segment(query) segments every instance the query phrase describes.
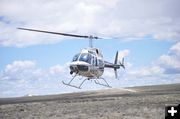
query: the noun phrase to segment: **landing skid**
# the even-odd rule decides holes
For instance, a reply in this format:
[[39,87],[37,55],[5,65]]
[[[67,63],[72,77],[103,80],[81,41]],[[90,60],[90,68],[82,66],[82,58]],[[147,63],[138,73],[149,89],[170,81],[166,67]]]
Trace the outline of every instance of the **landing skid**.
[[[79,86],[73,85],[71,83],[77,75],[77,74],[68,82],[70,83],[64,83],[66,82],[62,81],[63,84],[69,86],[76,88],[81,89],[82,84],[87,80],[89,79],[87,78],[85,78],[81,83]],[[81,77],[80,81],[82,79]]]
[[[74,80],[77,75],[77,74],[74,76],[73,77],[68,83],[66,83],[63,81],[61,82],[65,85],[70,86],[76,88],[81,89],[81,87],[86,80],[94,79],[94,82],[99,85],[111,88],[111,87],[104,78],[100,78],[94,77],[96,78],[87,78],[83,79],[83,80],[80,84],[79,86],[78,86],[71,84],[73,80]],[[99,82],[98,79],[102,79],[105,83],[105,84]],[[80,80],[83,78],[79,79]]]

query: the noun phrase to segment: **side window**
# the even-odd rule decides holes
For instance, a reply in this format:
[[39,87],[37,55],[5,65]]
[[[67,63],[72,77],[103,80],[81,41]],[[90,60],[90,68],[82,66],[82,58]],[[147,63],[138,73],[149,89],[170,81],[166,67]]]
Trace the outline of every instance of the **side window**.
[[80,54],[76,54],[73,58],[72,62],[73,61],[77,61]]

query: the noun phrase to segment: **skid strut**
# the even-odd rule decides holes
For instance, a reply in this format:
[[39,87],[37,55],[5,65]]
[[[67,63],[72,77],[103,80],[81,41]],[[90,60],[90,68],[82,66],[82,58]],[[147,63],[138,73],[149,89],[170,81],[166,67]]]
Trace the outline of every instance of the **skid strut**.
[[[96,77],[94,74],[95,80],[93,81],[97,84],[107,87],[111,88],[111,87],[104,78],[100,77]],[[105,83],[105,84],[99,82],[98,79],[102,79]],[[92,73],[92,75],[93,75],[93,74]]]
[[[69,86],[74,87],[80,89],[81,89],[82,84],[89,78],[85,78],[81,83],[79,86],[73,85],[71,83],[77,75],[77,74],[68,82],[70,83],[64,83],[66,82],[62,81],[63,84]],[[82,78],[81,77],[81,79],[82,79]]]

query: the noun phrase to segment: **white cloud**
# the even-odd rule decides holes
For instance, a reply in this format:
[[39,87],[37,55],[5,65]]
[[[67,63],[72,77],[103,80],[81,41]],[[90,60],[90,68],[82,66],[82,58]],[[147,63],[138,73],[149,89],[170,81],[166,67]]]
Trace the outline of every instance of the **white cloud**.
[[172,56],[168,55],[162,55],[159,59],[160,65],[163,65],[165,67],[172,67],[177,68],[175,67],[180,67],[180,63],[179,60],[178,60]]
[[137,77],[141,77],[140,78],[147,76],[151,76],[159,74],[162,74],[163,73],[163,69],[161,69],[161,68],[157,66],[152,66],[154,67],[144,67],[140,69],[136,70],[132,70],[127,74],[133,75]]
[[8,64],[5,69],[5,73],[8,72],[14,72],[23,71],[25,69],[33,69],[35,66],[35,62],[31,61],[15,61],[11,64]]
[[178,42],[170,48],[170,53],[174,54],[178,56],[180,59],[180,42]]
[[115,36],[128,39],[135,37],[136,39],[148,36],[152,37],[156,39],[167,40],[175,40],[177,41],[180,37],[179,33],[180,29],[180,22],[179,24],[180,16],[178,11],[180,11],[179,6],[179,0],[153,0],[149,1],[139,0],[110,0],[112,1],[107,0],[99,1],[93,0],[89,1],[85,0],[66,0],[62,1],[56,0],[51,1],[45,0],[33,0],[29,1],[15,0],[13,1],[0,1],[0,27],[1,31],[0,32],[1,36],[0,43],[1,46],[7,46],[24,47],[39,44],[43,44],[56,43],[64,39],[64,37],[55,36],[17,30],[16,27],[26,27],[47,30],[63,32],[85,34],[93,34],[103,36]]
[[118,52],[118,59],[121,59],[129,55],[130,51],[127,49],[123,50]]
[[[169,79],[176,78],[179,76],[180,72],[180,57],[179,42],[177,42],[170,48],[167,54],[165,54],[161,55],[158,59],[154,60],[151,65],[144,66],[138,69],[136,69],[133,67],[126,68],[125,76],[130,77],[128,78],[129,80],[131,76],[132,80],[134,78],[139,78],[148,79],[148,77],[155,78],[156,78],[156,76],[159,81],[163,79],[161,78],[158,79],[158,77],[165,76],[169,77]],[[174,75],[174,77],[171,76]]]
[[38,73],[38,69],[35,69],[35,62],[33,61],[15,61],[11,64],[8,64],[5,68],[3,72],[3,76],[2,79],[6,78],[5,79],[15,80],[19,80],[30,79],[34,78],[34,73],[35,75],[37,71]]
[[51,75],[52,74],[53,75],[61,73],[64,71],[64,67],[63,67],[59,65],[55,65],[55,66],[50,67],[49,71]]
[[15,61],[10,64],[6,65],[5,69],[0,73],[0,88],[1,92],[0,93],[0,97],[15,96],[21,96],[29,94],[46,94],[55,93],[59,92],[59,89],[61,89],[60,93],[61,92],[66,91],[66,89],[64,89],[58,85],[63,80],[60,78],[66,79],[68,78],[66,69],[68,68],[62,66],[56,65],[51,67],[47,70],[39,68],[37,68],[36,63],[33,61],[26,60],[24,61]]
[[158,60],[158,65],[159,65],[163,68],[165,69],[165,73],[174,74],[179,74],[180,72],[180,52],[179,45],[180,47],[180,42],[178,42],[172,46],[169,51],[168,54],[165,54],[161,56],[160,57]]

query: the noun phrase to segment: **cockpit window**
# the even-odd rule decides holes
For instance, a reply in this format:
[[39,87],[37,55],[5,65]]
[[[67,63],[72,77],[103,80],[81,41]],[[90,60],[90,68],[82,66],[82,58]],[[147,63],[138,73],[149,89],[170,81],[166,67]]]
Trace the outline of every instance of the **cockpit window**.
[[73,58],[72,62],[73,61],[77,61],[80,54],[76,54]]
[[82,54],[81,55],[79,59],[79,61],[83,61],[91,64],[91,62],[92,56],[90,54],[84,53]]
[[74,56],[72,61],[83,61],[88,63],[91,64],[92,56],[91,54],[87,53],[82,53],[80,54],[81,53],[77,54]]

